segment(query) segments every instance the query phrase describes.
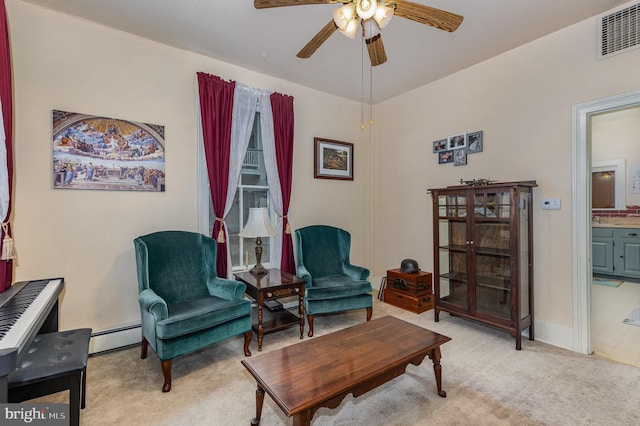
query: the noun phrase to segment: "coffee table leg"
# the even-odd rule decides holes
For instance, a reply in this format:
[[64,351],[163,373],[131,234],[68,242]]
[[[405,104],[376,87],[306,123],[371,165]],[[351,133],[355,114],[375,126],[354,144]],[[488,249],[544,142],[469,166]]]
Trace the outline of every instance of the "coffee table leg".
[[261,387],[258,383],[256,393],[256,417],[251,421],[251,425],[254,426],[258,426],[260,422],[262,409],[263,405],[265,391]]
[[446,391],[442,390],[442,368],[440,364],[441,355],[440,348],[436,347],[429,355],[433,362],[433,366],[435,375],[436,382],[438,395],[442,397],[446,397]]

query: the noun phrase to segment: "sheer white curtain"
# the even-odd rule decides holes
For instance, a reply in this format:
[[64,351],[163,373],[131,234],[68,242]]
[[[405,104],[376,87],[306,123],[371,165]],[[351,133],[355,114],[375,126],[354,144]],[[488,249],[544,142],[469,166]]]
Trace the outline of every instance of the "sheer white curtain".
[[[242,167],[250,139],[256,112],[260,111],[260,122],[265,168],[273,209],[281,217],[283,213],[283,207],[282,196],[276,161],[274,130],[273,118],[270,99],[271,91],[257,89],[237,82],[234,93],[234,100],[232,122],[228,188],[224,214],[225,219],[232,208],[240,177]],[[282,221],[277,219],[275,227],[278,233],[275,237],[270,238],[270,257],[269,261],[272,267],[280,267],[282,252]],[[232,265],[230,246],[227,243],[227,264]],[[229,279],[233,277],[233,272],[230,266],[227,273]]]
[[[234,100],[232,122],[230,153],[229,175],[227,195],[225,206],[224,217],[226,218],[232,208],[238,184],[245,155],[250,139],[259,97],[263,91],[241,84],[237,83],[234,92]],[[229,267],[227,271],[228,278],[233,278],[230,244],[227,244],[227,263]]]
[[[270,195],[272,200],[272,206],[280,218],[283,214],[283,204],[281,187],[277,168],[273,116],[270,97],[271,93],[264,92],[260,97],[260,121],[265,167]],[[282,251],[282,239],[283,233],[282,224],[282,220],[276,220],[276,229],[279,233],[270,239],[271,243],[270,248],[270,263],[272,268],[279,268],[281,263]]]

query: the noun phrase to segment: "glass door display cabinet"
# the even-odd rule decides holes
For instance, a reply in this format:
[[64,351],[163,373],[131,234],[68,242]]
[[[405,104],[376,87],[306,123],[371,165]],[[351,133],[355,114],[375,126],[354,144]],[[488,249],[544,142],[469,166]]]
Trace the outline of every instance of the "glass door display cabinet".
[[476,321],[508,331],[515,337],[517,350],[521,349],[522,331],[528,327],[529,340],[534,340],[533,301],[533,262],[532,239],[532,189],[537,186],[535,181],[508,182],[474,186],[464,185],[431,190],[433,205],[435,322],[438,322],[441,311]]

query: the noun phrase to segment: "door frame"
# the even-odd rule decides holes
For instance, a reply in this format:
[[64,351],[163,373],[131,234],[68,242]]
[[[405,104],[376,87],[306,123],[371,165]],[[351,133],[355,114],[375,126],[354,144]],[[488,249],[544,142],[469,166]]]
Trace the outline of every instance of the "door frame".
[[592,115],[624,108],[640,105],[640,90],[622,94],[574,105],[572,109],[573,128],[572,133],[572,160],[573,164],[572,185],[572,246],[574,255],[572,264],[573,272],[573,351],[588,354],[592,353],[591,342],[591,304],[592,264],[591,241],[591,148],[590,119]]

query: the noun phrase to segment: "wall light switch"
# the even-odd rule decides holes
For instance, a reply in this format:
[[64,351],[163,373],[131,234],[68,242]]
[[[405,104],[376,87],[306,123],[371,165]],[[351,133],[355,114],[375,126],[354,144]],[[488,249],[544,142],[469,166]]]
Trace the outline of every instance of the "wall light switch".
[[559,198],[546,198],[542,199],[542,209],[553,210],[557,210],[561,208],[561,202]]

